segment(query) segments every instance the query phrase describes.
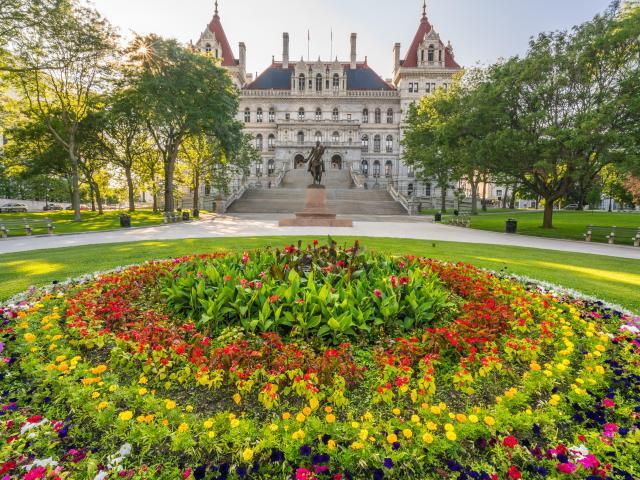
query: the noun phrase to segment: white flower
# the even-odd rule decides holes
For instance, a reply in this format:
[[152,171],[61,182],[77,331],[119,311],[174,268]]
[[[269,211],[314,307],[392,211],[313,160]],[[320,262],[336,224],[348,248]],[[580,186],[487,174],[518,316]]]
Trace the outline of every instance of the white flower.
[[619,329],[622,331],[626,331],[631,333],[636,334],[640,333],[640,329],[638,327],[629,325],[624,325]]
[[56,467],[58,464],[58,462],[53,460],[52,457],[48,457],[50,458],[40,460],[36,460],[32,463],[24,468],[28,471],[29,471],[33,468],[40,467],[44,467],[46,468],[50,466]]
[[48,419],[43,419],[39,422],[35,423],[27,423],[23,425],[20,431],[21,434],[23,434],[30,430],[41,427],[42,426],[49,423]]
[[120,456],[126,457],[127,456],[131,453],[132,447],[132,445],[128,443],[126,443],[122,445],[119,451]]
[[105,471],[101,471],[95,476],[93,480],[103,480],[108,477],[108,473]]
[[582,445],[570,447],[569,450],[570,454],[577,460],[579,460],[585,458],[590,453],[587,447],[583,444],[580,444]]

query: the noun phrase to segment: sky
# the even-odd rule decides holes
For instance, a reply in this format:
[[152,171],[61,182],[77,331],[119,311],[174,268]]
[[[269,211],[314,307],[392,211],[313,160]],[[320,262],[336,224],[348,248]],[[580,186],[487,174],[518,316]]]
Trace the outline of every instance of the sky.
[[[369,64],[384,78],[390,78],[392,69],[392,50],[394,43],[400,42],[402,59],[417,30],[422,10],[422,0],[219,0],[219,10],[223,26],[237,59],[239,42],[245,42],[247,49],[247,72],[260,73],[270,65],[273,56],[280,61],[282,53],[282,32],[290,33],[290,59],[307,58],[307,31],[310,35],[309,51],[311,59],[329,60],[332,51],[331,34],[333,29],[333,56],[348,61],[350,50],[350,33],[358,33],[358,58],[361,62],[367,55]],[[590,19],[607,8],[611,0],[427,0],[427,13],[430,21],[445,43],[451,40],[458,63],[464,66],[493,63],[498,59],[526,53],[530,37],[544,31],[566,29]],[[197,40],[213,16],[215,0],[89,0],[92,4],[127,36],[153,32],[186,43]]]

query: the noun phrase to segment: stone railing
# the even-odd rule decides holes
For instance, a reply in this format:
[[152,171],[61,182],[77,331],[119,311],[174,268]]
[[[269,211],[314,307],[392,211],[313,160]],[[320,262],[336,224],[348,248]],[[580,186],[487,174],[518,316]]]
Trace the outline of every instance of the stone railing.
[[419,213],[419,202],[415,201],[414,197],[408,197],[405,195],[398,189],[393,181],[389,181],[387,184],[387,190],[394,200],[401,204],[406,211],[411,216],[415,215]]
[[355,187],[359,189],[364,189],[365,177],[359,169],[358,169],[353,165],[351,165],[350,171],[350,175],[352,180]]
[[224,198],[216,201],[216,213],[221,214],[225,214],[230,206],[237,200],[240,199],[248,188],[248,182],[244,179],[239,185],[233,187],[232,191]]

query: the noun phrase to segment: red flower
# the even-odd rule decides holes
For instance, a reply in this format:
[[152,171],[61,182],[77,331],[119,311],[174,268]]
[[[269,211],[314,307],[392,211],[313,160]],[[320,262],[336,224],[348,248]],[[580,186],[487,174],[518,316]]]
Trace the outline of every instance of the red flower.
[[514,436],[510,435],[512,436],[505,437],[503,440],[503,445],[506,447],[513,449],[518,443],[517,439]]
[[400,281],[399,279],[401,285],[406,285],[410,282],[409,281],[408,277],[404,276],[400,277]]
[[513,480],[521,479],[523,477],[522,476],[519,470],[513,465],[511,465],[508,472],[508,476]]
[[380,299],[382,298],[382,293],[379,289],[375,289],[374,291],[374,295]]

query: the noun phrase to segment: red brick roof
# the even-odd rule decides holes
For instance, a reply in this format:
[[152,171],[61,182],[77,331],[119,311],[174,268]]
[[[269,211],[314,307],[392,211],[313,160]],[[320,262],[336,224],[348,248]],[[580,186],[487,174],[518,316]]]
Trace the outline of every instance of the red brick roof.
[[[408,68],[414,68],[418,66],[418,49],[424,38],[433,28],[433,27],[428,20],[427,16],[423,14],[418,30],[407,52],[404,60],[401,65]],[[448,68],[457,69],[461,68],[460,66],[455,60],[451,51],[447,48],[445,48],[445,67]],[[444,47],[441,41],[439,46]]]
[[222,49],[221,55],[222,59],[222,66],[235,66],[237,63],[221,22],[217,11],[208,27],[208,29],[214,34]]

